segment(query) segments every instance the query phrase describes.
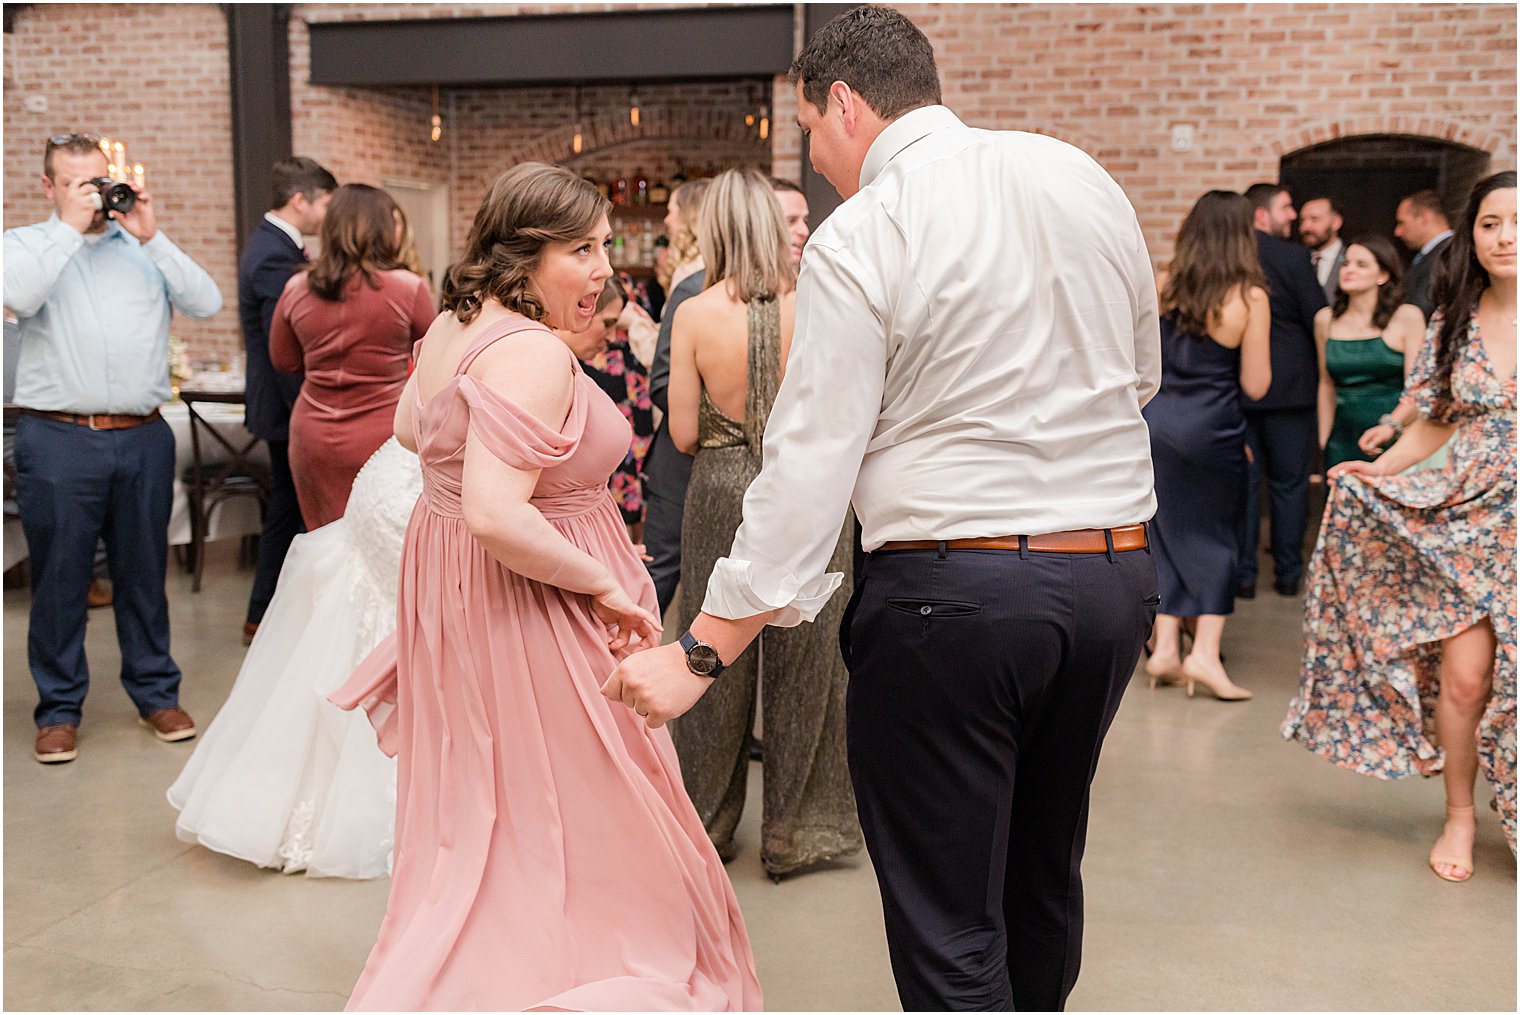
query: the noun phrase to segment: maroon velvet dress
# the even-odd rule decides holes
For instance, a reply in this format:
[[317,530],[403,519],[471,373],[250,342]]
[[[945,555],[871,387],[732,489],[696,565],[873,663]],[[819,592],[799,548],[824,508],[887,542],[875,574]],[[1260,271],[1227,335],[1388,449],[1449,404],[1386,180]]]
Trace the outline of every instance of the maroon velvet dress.
[[436,307],[425,280],[407,270],[390,270],[377,273],[378,290],[357,275],[347,283],[342,301],[324,300],[310,290],[305,272],[290,279],[276,307],[270,330],[270,358],[276,369],[290,373],[304,371],[305,378],[290,421],[289,462],[301,509],[308,532],[342,517],[353,480],[366,461],[393,433],[394,413],[409,373],[413,345],[424,335],[436,316]]

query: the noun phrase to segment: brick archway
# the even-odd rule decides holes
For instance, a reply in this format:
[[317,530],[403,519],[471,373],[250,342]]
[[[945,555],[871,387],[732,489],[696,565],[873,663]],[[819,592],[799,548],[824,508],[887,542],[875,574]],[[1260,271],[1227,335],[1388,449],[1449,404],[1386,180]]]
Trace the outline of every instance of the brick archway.
[[1464,145],[1495,156],[1506,146],[1503,137],[1495,132],[1476,125],[1426,116],[1370,114],[1307,124],[1263,142],[1262,148],[1276,158],[1329,142],[1367,135],[1390,135],[1426,138]]
[[635,128],[625,112],[610,113],[585,120],[581,125],[583,149],[579,154],[573,152],[574,124],[559,128],[502,152],[502,165],[511,165],[523,161],[539,161],[553,163],[570,163],[602,150],[637,141],[653,140],[702,142],[716,140],[738,144],[749,142],[763,150],[770,144],[759,140],[753,128],[745,125],[742,119],[725,110],[647,108],[641,111],[641,124]]

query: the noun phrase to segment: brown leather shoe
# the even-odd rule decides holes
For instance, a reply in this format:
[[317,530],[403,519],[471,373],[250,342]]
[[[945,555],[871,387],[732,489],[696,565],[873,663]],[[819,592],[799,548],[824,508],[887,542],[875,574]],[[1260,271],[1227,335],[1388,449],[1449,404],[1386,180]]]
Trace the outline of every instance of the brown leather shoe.
[[243,625],[242,638],[244,646],[250,646],[259,627],[259,623],[248,621]]
[[177,707],[160,710],[138,720],[141,725],[151,728],[158,739],[165,742],[173,742],[193,738],[198,732],[192,718],[184,711]]
[[113,592],[111,586],[107,583],[98,579],[91,582],[87,596],[88,607],[92,609],[111,606],[113,602]]
[[73,761],[77,756],[77,725],[60,724],[39,728],[35,741],[34,756],[37,761],[46,764],[53,764]]

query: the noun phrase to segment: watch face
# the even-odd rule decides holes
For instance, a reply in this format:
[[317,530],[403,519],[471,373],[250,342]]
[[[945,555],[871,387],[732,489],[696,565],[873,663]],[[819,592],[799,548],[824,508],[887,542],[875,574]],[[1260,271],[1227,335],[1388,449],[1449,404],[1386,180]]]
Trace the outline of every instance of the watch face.
[[700,675],[708,675],[718,668],[721,662],[715,649],[708,645],[699,643],[691,648],[687,653],[688,668],[694,673]]

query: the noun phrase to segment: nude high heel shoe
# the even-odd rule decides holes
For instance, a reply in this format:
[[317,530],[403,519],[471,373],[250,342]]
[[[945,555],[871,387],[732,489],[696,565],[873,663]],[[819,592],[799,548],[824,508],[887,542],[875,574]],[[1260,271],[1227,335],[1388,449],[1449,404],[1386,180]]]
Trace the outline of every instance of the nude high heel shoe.
[[[1446,840],[1445,829],[1433,848],[1428,860],[1429,865],[1435,875],[1448,882],[1461,883],[1470,879],[1473,873],[1473,861],[1470,847],[1465,855],[1459,855],[1449,846],[1443,846]],[[1475,808],[1471,805],[1460,807],[1446,806],[1447,823],[1454,819],[1465,819],[1475,824]],[[1441,866],[1448,867],[1451,873],[1442,873]]]
[[1253,698],[1253,692],[1234,684],[1222,669],[1217,674],[1210,671],[1190,654],[1182,663],[1181,671],[1185,682],[1186,693],[1189,698],[1194,697],[1196,685],[1201,685],[1215,698],[1222,701],[1244,701]]

